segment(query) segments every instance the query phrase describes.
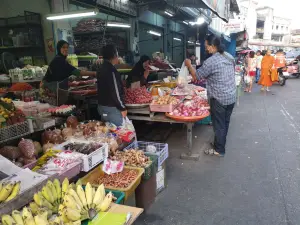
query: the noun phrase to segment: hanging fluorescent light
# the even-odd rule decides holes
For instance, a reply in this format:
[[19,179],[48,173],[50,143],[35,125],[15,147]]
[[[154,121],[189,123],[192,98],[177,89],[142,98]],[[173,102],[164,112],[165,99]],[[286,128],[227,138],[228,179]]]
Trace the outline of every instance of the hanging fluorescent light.
[[204,23],[205,21],[206,20],[202,17],[198,17],[197,21],[195,22],[189,22],[192,26],[196,25],[200,25]]
[[157,36],[161,36],[161,33],[150,30],[148,30],[147,33]]
[[189,23],[187,21],[183,21],[184,24],[189,25]]
[[196,44],[194,42],[190,41],[187,42],[190,44]]
[[167,11],[165,11],[163,12],[171,17],[173,17],[173,14]]
[[181,41],[181,39],[177,38],[172,38],[177,41]]
[[73,18],[87,17],[92,16],[96,16],[99,11],[96,9],[92,9],[94,10],[83,10],[67,12],[60,13],[54,14],[50,14],[46,16],[46,19],[49,20],[57,20]]
[[107,22],[107,26],[110,27],[118,27],[125,28],[129,28],[132,26],[129,24],[117,22]]

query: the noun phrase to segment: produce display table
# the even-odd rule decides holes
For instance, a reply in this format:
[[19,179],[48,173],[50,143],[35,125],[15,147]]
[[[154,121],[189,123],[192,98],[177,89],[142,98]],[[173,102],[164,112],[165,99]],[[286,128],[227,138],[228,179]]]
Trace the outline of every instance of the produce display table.
[[166,113],[158,113],[150,112],[150,108],[148,107],[144,107],[146,108],[128,109],[128,118],[132,120],[146,121],[153,122],[174,123],[185,124],[187,127],[187,147],[188,151],[186,153],[182,153],[181,156],[182,159],[197,160],[199,159],[200,155],[198,154],[194,154],[192,151],[192,139],[193,135],[192,132],[194,123],[200,120],[190,121],[189,122],[185,121],[180,121],[169,118],[164,114]]
[[111,207],[108,211],[108,212],[115,213],[129,213],[131,214],[131,218],[129,220],[126,224],[127,225],[132,225],[141,214],[144,210],[142,208],[138,208],[124,205],[121,205],[113,203],[112,202]]

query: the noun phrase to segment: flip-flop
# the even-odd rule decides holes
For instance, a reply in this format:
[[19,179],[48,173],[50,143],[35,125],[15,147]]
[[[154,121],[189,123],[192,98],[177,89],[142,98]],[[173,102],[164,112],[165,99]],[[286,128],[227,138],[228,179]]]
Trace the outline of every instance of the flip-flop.
[[212,155],[220,157],[224,157],[226,155],[217,152],[213,149],[208,149],[203,152],[207,155],[209,155],[214,156]]

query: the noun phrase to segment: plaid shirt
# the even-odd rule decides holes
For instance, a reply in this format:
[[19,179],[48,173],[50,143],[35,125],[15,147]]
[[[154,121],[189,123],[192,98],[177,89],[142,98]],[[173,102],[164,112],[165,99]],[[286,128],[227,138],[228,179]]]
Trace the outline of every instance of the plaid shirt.
[[203,64],[197,71],[197,75],[198,79],[203,79],[203,78],[207,79],[207,92],[209,98],[214,98],[219,101],[223,105],[229,105],[235,103],[236,99],[236,89],[234,63],[234,58],[227,53],[223,53],[227,55],[225,56],[219,53],[215,53],[215,54],[206,60]]

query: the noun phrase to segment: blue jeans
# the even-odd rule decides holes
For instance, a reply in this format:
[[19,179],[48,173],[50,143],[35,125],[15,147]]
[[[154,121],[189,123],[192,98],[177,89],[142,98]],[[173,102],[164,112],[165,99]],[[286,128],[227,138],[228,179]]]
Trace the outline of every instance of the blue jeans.
[[256,82],[258,82],[260,78],[261,74],[261,69],[258,69],[257,67],[256,72]]
[[101,117],[101,120],[105,122],[109,122],[115,124],[117,126],[122,126],[123,122],[123,118],[120,110],[119,110],[115,107],[111,107],[98,105],[98,111]]
[[230,119],[233,109],[235,104],[227,105],[223,105],[216,100],[216,99],[212,98],[211,100],[210,98],[210,104],[211,116],[213,128],[215,134],[214,141],[214,145],[215,151],[221,154],[225,154],[225,152],[226,140],[229,127]]

